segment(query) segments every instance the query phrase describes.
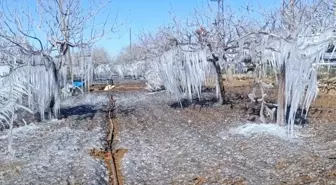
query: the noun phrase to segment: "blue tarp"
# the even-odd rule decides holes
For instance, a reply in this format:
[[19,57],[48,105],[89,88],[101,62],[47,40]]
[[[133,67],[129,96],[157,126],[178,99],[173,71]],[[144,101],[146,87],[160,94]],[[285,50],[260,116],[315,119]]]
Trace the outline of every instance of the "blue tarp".
[[84,86],[84,82],[82,81],[74,81],[73,84],[74,87],[79,87],[79,88]]

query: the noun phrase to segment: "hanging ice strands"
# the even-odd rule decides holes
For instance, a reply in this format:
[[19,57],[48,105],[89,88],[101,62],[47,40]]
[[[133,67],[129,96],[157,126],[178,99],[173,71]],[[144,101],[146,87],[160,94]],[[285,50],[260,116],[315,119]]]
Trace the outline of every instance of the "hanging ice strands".
[[195,94],[199,98],[200,98],[202,87],[205,83],[208,76],[209,77],[216,78],[216,74],[214,69],[207,60],[207,54],[206,50],[188,51],[177,47],[161,55],[159,61],[159,65],[161,72],[161,78],[163,82],[166,89],[171,93],[178,99],[187,95],[191,101]]

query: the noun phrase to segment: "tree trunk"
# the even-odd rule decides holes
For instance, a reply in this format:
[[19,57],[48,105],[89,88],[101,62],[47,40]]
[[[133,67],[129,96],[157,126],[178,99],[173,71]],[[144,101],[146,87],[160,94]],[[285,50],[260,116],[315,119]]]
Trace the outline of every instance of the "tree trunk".
[[69,62],[70,67],[71,79],[71,84],[73,84],[74,80],[73,65],[71,56],[70,47],[69,47],[66,54]]
[[218,79],[217,82],[220,89],[220,102],[223,106],[226,102],[225,95],[225,89],[222,76],[221,69],[219,65],[216,61],[213,60],[212,62],[216,70],[217,78]]
[[232,81],[233,79],[233,75],[234,67],[233,63],[226,71],[226,80],[228,81]]
[[277,124],[281,126],[283,126],[285,123],[285,87],[286,73],[285,68],[285,64],[282,64],[282,65],[278,74],[278,97],[277,102],[278,100],[277,117]]

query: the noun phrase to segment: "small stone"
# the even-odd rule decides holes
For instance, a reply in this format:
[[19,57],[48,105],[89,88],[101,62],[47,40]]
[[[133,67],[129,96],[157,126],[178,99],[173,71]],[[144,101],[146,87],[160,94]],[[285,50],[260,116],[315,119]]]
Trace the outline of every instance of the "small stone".
[[312,176],[311,178],[309,175],[302,175],[300,176],[296,179],[296,184],[308,184],[312,182],[313,182]]
[[327,178],[330,179],[336,179],[336,170],[333,170],[327,173]]
[[20,174],[20,173],[22,170],[20,166],[16,166],[15,168],[15,172],[19,174]]

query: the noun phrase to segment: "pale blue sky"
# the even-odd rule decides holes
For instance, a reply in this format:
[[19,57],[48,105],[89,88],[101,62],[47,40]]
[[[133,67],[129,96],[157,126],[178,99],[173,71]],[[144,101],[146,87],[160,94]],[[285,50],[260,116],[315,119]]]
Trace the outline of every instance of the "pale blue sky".
[[[112,23],[113,21],[117,12],[118,12],[118,23],[123,23],[123,25],[119,28],[115,34],[108,35],[95,45],[105,47],[112,56],[116,56],[124,47],[129,46],[129,28],[132,28],[132,39],[133,43],[136,42],[138,33],[144,30],[148,32],[154,32],[159,27],[171,23],[170,10],[172,10],[179,20],[184,20],[191,17],[191,14],[195,8],[200,8],[211,0],[112,0],[111,7],[106,7],[111,10],[110,18]],[[249,5],[252,9],[257,11],[263,9],[273,8],[281,3],[283,0],[224,0],[225,5],[230,4],[232,10],[239,14],[245,11],[241,9]],[[33,11],[36,7],[36,1],[28,0],[18,0],[26,3]],[[101,22],[105,21],[105,17],[97,17],[96,21]],[[217,2],[211,2],[211,3],[216,11]],[[85,8],[89,6],[88,4],[84,4]]]
[[[112,4],[112,11],[119,11],[120,21],[125,20],[125,24],[114,37],[118,37],[113,39],[104,39],[97,44],[106,48],[111,54],[115,56],[122,48],[129,45],[129,28],[132,28],[132,41],[136,40],[136,37],[139,32],[144,29],[147,31],[153,31],[160,26],[170,23],[171,19],[170,18],[169,11],[172,9],[175,15],[180,19],[184,19],[188,18],[194,9],[201,6],[208,1],[206,0],[114,0]],[[224,0],[225,4],[231,3],[232,8],[236,9],[244,7],[248,4],[252,5],[252,9],[267,8],[272,8],[277,4],[281,2],[281,0]],[[212,2],[216,8],[217,2]]]

